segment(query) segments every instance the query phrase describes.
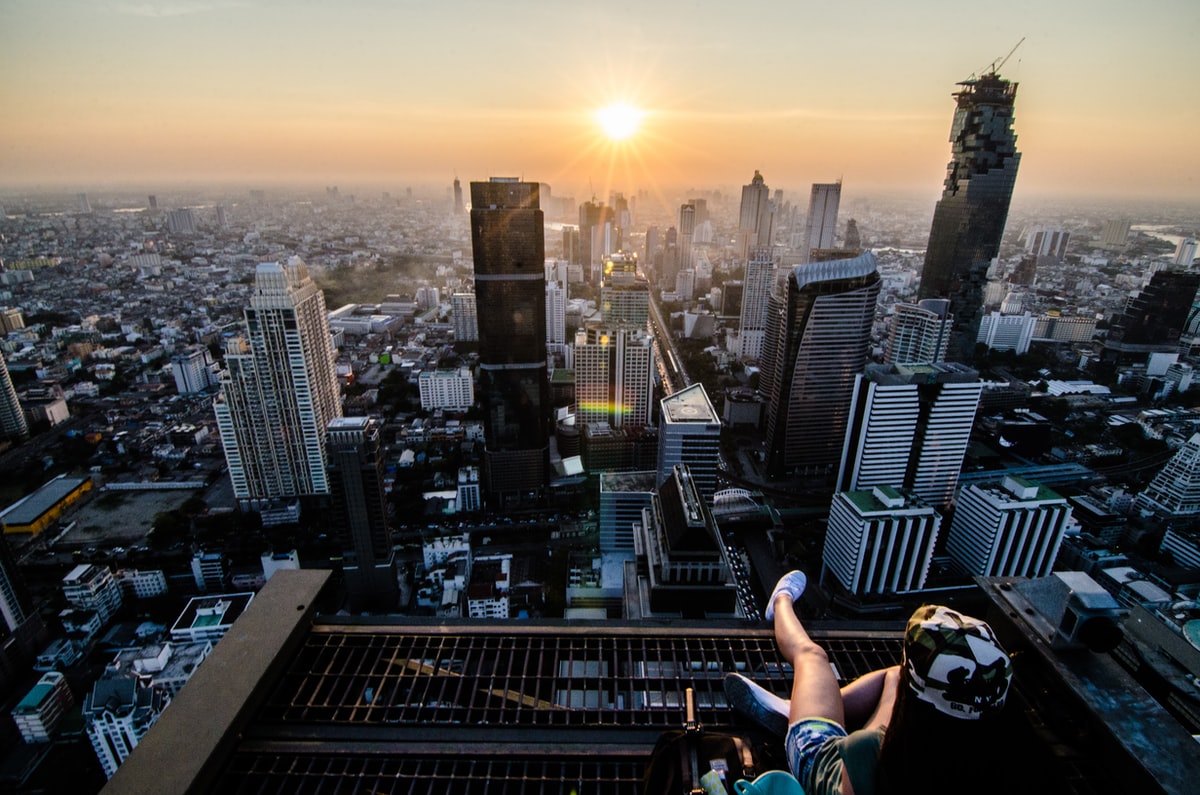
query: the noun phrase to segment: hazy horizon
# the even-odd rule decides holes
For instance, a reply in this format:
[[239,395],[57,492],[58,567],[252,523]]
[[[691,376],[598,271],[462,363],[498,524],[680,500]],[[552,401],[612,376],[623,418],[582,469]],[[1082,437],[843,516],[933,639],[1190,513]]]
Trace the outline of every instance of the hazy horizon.
[[[1013,201],[1026,197],[1193,201],[1200,197],[1200,153],[1191,141],[1200,125],[1200,51],[1193,42],[1200,6],[1180,0],[1162,0],[1137,8],[1110,0],[975,9],[947,0],[827,7],[804,3],[663,2],[652,6],[615,2],[596,9],[513,0],[501,6],[477,0],[432,6],[360,0],[334,6],[267,0],[150,0],[135,2],[1,0],[0,97],[9,113],[0,136],[0,188],[18,190],[36,186],[84,191],[107,184],[162,186],[184,183],[367,185],[393,190],[505,174],[550,183],[556,195],[584,198],[645,189],[662,201],[689,188],[740,187],[759,169],[771,188],[806,192],[808,184],[843,179],[847,196],[904,193],[937,199],[950,153],[948,140],[957,83],[994,65],[1024,36],[1025,40],[999,72],[1018,84],[1014,123],[1022,159]],[[593,111],[616,101],[643,109],[642,127],[625,142],[603,137]]]

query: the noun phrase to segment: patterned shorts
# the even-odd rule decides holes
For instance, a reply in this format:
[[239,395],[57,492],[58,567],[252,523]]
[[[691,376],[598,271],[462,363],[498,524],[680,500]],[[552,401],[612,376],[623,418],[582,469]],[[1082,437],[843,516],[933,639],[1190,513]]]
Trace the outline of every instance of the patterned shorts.
[[846,730],[836,722],[822,718],[811,718],[802,720],[789,726],[785,741],[786,754],[792,774],[803,784],[807,781],[817,754],[824,744],[830,740],[847,736]]

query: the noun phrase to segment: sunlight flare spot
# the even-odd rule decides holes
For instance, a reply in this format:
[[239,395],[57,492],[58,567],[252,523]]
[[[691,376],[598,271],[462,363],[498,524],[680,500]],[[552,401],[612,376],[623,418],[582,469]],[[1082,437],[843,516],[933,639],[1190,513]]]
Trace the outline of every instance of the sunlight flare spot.
[[596,112],[596,118],[605,135],[612,140],[619,141],[627,139],[636,132],[644,115],[643,111],[627,104],[618,103],[602,108]]

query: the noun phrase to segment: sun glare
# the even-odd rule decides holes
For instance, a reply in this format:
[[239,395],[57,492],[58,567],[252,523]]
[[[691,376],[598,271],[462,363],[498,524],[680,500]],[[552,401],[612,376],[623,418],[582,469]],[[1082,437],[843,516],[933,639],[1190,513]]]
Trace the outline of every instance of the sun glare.
[[615,141],[625,140],[636,132],[644,114],[643,111],[624,103],[610,105],[601,109],[596,112],[596,117],[599,124],[606,136]]

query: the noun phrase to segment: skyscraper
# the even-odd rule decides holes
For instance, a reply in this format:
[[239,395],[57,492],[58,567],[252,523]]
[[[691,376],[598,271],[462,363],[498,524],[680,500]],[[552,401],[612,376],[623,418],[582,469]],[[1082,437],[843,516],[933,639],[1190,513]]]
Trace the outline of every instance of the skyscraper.
[[957,105],[951,129],[952,157],[948,165],[942,196],[935,208],[919,290],[919,298],[949,298],[951,312],[955,321],[948,357],[955,360],[968,362],[973,353],[981,316],[988,268],[998,253],[1020,160],[1012,124],[1016,86],[993,72],[958,83],[961,88],[954,95]]
[[493,178],[488,182],[471,182],[471,223],[480,343],[480,375],[479,392],[484,412],[485,446],[484,489],[494,498],[520,498],[543,490],[547,480],[549,448],[549,386],[546,361],[544,243],[543,213],[539,208],[538,184],[520,182],[514,178]]
[[803,263],[814,261],[813,250],[833,249],[835,240],[837,219],[840,203],[841,181],[833,183],[816,183],[812,185],[808,212],[801,254]]
[[29,438],[29,431],[24,411],[21,406],[4,358],[0,354],[0,438],[16,441],[24,440]]
[[744,258],[753,250],[759,247],[770,247],[772,241],[773,215],[770,199],[770,192],[759,171],[755,170],[751,183],[744,186],[742,190],[739,219],[739,257]]
[[596,326],[578,331],[574,351],[574,361],[577,422],[583,424],[606,423],[614,428],[642,428],[650,423],[654,377],[654,352],[653,340],[644,329]]
[[660,403],[659,441],[657,470],[660,483],[670,477],[673,469],[677,464],[686,464],[703,498],[710,503],[716,490],[720,456],[720,418],[701,384],[694,384],[663,399]]
[[[16,632],[31,614],[36,613],[24,583],[20,578],[15,559],[6,539],[0,536],[0,644]],[[0,682],[5,678],[0,675]],[[0,655],[1,662],[4,655]]]
[[462,215],[464,212],[463,193],[460,180],[456,177],[453,181],[453,199],[454,205],[453,210],[455,215]]
[[892,317],[888,345],[885,355],[885,362],[891,364],[930,363],[945,361],[953,319],[949,312],[949,301],[942,299],[926,299],[914,304],[897,304]]
[[619,239],[614,239],[615,216],[613,209],[593,200],[581,204],[579,208],[579,232],[580,262],[583,266],[585,277],[588,281],[594,283],[596,279],[592,275],[596,270],[596,266],[603,257],[620,247]]
[[776,270],[769,248],[755,248],[747,263],[745,273],[740,319],[739,344],[738,354],[740,358],[759,360],[762,352],[768,303],[771,290],[775,280]]
[[213,404],[236,499],[243,501],[273,501],[328,492],[324,438],[327,423],[342,412],[323,294],[310,277],[303,261],[293,256],[285,266],[274,262],[258,264],[251,306],[245,310],[246,337],[231,340],[226,347],[226,369],[221,375],[220,392]]
[[1173,259],[1173,264],[1187,268],[1191,266],[1197,255],[1198,246],[1196,238],[1184,238],[1178,244]]
[[545,290],[546,314],[546,340],[549,351],[561,354],[562,350],[567,342],[565,319],[566,315],[567,291],[564,285],[556,281],[547,280]]
[[859,491],[876,486],[904,487],[931,506],[946,506],[954,494],[982,390],[977,372],[959,363],[900,366],[882,365],[868,366],[864,374],[856,376],[836,491]]
[[1104,361],[1112,363],[1122,363],[1128,360],[1143,360],[1146,354],[1154,352],[1172,352],[1179,349],[1181,339],[1189,328],[1193,306],[1200,286],[1200,274],[1180,269],[1165,269],[1154,272],[1149,282],[1139,293],[1129,299],[1123,313],[1114,317],[1102,354]]
[[690,270],[693,266],[692,248],[695,225],[696,208],[694,204],[688,203],[681,205],[679,212],[678,244],[679,248],[679,270]]
[[880,283],[874,256],[868,251],[855,258],[799,265],[788,274],[786,283],[772,293],[768,310],[763,379],[770,404],[767,425],[768,471],[774,478],[792,470],[818,476],[831,475],[839,464],[855,377],[868,362],[870,335]]
[[399,596],[391,539],[387,523],[384,472],[378,423],[371,417],[334,418],[327,427],[328,468],[332,503],[332,518],[344,551],[343,571],[352,610],[391,610],[396,609]]
[[479,332],[476,301],[475,293],[453,293],[451,297],[451,311],[456,342],[473,342],[479,340]]

